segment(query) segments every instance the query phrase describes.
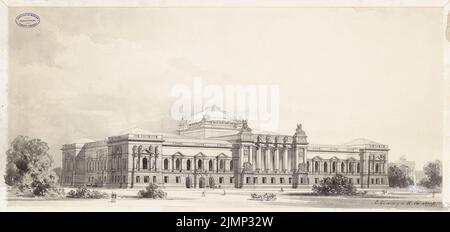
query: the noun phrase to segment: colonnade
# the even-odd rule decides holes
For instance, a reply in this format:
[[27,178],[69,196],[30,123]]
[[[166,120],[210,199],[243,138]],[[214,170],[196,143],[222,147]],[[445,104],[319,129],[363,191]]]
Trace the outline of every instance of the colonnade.
[[242,144],[239,148],[239,155],[240,167],[243,167],[246,162],[251,163],[251,170],[259,172],[265,171],[286,172],[294,170],[298,168],[299,163],[305,163],[306,152],[306,148],[298,146],[291,145],[257,144],[256,145],[250,144]]

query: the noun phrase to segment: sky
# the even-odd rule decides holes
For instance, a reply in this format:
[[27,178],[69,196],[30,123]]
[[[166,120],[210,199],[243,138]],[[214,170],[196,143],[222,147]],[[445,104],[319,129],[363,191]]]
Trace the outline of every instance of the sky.
[[[149,131],[168,131],[176,129],[177,124],[171,116],[171,107],[176,99],[170,93],[176,85],[192,86],[195,77],[201,77],[206,83],[220,86],[231,85],[276,85],[279,90],[279,133],[293,134],[297,123],[301,122],[311,144],[341,144],[356,138],[367,138],[390,146],[389,161],[397,161],[401,155],[416,162],[419,168],[428,161],[442,158],[443,67],[442,28],[442,13],[438,8],[103,8],[10,8],[8,116],[8,137],[11,142],[18,134],[46,140],[56,164],[60,166],[62,145],[84,137],[100,140],[137,126]],[[40,24],[33,28],[18,27],[13,20],[22,12],[32,12],[40,16]],[[258,121],[249,126],[258,127]]]

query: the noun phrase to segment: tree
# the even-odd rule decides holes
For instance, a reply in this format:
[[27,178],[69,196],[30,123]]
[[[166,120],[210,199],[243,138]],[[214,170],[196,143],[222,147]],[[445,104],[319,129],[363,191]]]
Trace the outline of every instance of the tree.
[[389,185],[391,187],[396,187],[403,188],[408,187],[408,186],[413,184],[414,181],[409,177],[407,177],[405,172],[401,169],[398,167],[394,165],[394,166],[389,167],[388,171]]
[[424,186],[430,189],[437,188],[435,187],[440,187],[442,182],[442,174],[441,169],[442,171],[441,161],[437,160],[433,162],[429,162],[424,166],[423,170],[426,177],[420,181],[420,185]]
[[19,136],[14,139],[6,153],[7,155],[7,172],[5,177],[5,181],[8,185],[16,187],[23,192],[30,192],[37,196],[43,196],[51,193],[60,192],[56,185],[58,178],[56,174],[51,169],[53,161],[51,156],[48,153],[49,148],[46,142],[39,139],[30,139],[26,136]]
[[340,174],[336,174],[335,176],[331,177],[327,177],[321,180],[319,184],[315,184],[312,189],[316,194],[323,195],[352,195],[356,194],[356,189],[353,185],[349,180],[348,178]]

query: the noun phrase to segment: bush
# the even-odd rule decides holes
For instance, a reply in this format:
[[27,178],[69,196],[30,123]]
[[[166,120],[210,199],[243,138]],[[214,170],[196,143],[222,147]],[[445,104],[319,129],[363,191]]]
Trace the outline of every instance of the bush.
[[75,190],[70,190],[67,197],[71,198],[75,198],[94,199],[98,199],[107,198],[109,197],[107,193],[102,192],[95,190],[90,190],[84,187],[80,187]]
[[334,176],[330,178],[330,177],[325,178],[321,180],[319,184],[313,186],[312,191],[313,189],[313,192],[319,195],[355,195],[356,193],[356,189],[353,185],[353,184],[349,182],[348,178],[340,174],[338,174]]
[[151,183],[144,189],[146,190],[140,190],[138,193],[138,197],[140,198],[144,198],[161,199],[166,199],[167,197],[167,193],[160,189],[158,185]]

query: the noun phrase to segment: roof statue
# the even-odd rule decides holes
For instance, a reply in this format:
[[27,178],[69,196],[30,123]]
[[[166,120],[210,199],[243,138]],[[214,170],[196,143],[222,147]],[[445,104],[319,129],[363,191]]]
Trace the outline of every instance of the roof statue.
[[247,120],[243,120],[242,122],[241,133],[244,132],[251,132],[252,130],[248,125],[248,124]]
[[302,128],[302,124],[297,124],[297,126],[294,136],[306,136],[306,134],[304,130]]

